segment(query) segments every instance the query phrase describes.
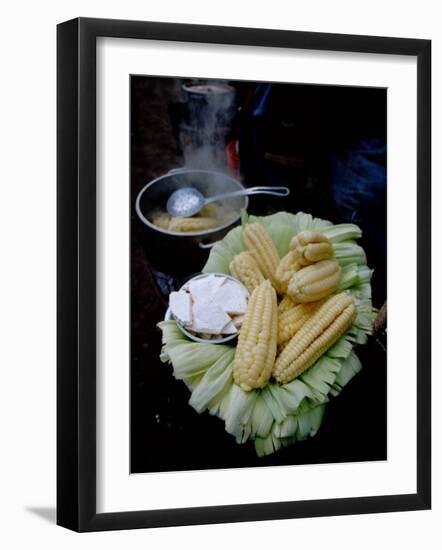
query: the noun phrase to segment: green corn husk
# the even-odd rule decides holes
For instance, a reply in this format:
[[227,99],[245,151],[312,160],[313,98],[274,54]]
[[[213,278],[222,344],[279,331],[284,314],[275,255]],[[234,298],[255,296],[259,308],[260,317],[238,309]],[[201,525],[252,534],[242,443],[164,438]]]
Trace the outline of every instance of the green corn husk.
[[229,394],[228,408],[226,412],[225,421],[226,431],[235,437],[238,443],[243,443],[251,436],[251,419],[255,404],[258,397],[258,392],[253,391],[247,392],[243,391],[238,385],[232,384]]
[[278,393],[279,386],[275,384],[268,384],[262,391],[262,396],[273,415],[274,419],[278,423],[282,422],[287,416],[286,409]]
[[333,248],[334,256],[338,262],[342,267],[354,263],[360,265],[366,264],[366,257],[365,252],[362,247],[353,242],[346,242],[341,242],[333,243]]
[[357,225],[346,223],[340,224],[331,226],[324,229],[323,232],[333,243],[338,243],[344,241],[352,241],[355,239],[359,239],[362,235],[362,231]]
[[[161,356],[163,362],[169,362],[173,365],[175,378],[183,380],[186,379],[191,379],[196,376],[204,373],[219,359],[225,354],[233,352],[231,346],[207,344],[192,342],[186,338],[181,341],[168,344],[164,347]],[[176,323],[173,321],[166,321],[159,324],[160,328],[164,327],[164,323]]]
[[254,436],[264,438],[268,436],[272,427],[274,420],[272,413],[269,408],[265,400],[261,394],[259,394],[255,402],[250,421],[251,425],[251,431]]
[[348,340],[344,334],[326,353],[327,356],[331,358],[346,359],[352,350],[352,344]]
[[292,436],[296,433],[298,426],[298,416],[288,416],[281,424],[277,424],[274,429],[274,435],[280,438],[287,438]]
[[337,291],[338,292],[348,289],[355,285],[359,283],[359,273],[357,264],[350,264],[342,268],[340,281],[338,286]]
[[358,286],[362,286],[367,287],[370,291],[369,297],[371,298],[371,287],[369,283],[370,283],[373,272],[373,270],[367,267],[369,266],[365,265],[359,265],[358,268],[358,277],[359,279]]
[[331,388],[330,393],[333,396],[337,396],[342,390],[358,372],[362,369],[362,365],[359,359],[356,354],[352,351],[342,365],[334,383]]
[[210,409],[220,402],[220,401],[230,388],[233,382],[232,371],[233,373],[233,365],[234,349],[231,349],[219,358],[206,372],[197,385],[191,396],[189,403],[197,412],[202,413],[206,408]]
[[256,454],[260,457],[269,455],[281,449],[298,441],[301,441],[313,436],[318,432],[324,416],[325,407],[322,405],[307,410],[296,416],[287,417],[281,424],[275,423],[270,433],[266,438],[256,437],[254,442]]
[[261,457],[272,454],[280,449],[282,445],[281,443],[281,439],[274,435],[272,430],[269,435],[265,438],[257,437],[254,442],[255,450],[258,457]]
[[277,390],[279,394],[279,401],[284,408],[285,412],[285,416],[295,415],[304,401],[309,400],[313,401],[315,397],[314,392],[307,384],[303,382],[301,378],[298,378],[288,383],[277,387]]
[[318,431],[322,422],[325,411],[325,406],[319,406],[311,409],[307,411],[302,415],[298,416],[298,425],[297,436],[298,440],[304,440],[308,437],[313,437]]
[[312,390],[315,399],[317,403],[324,403],[332,385],[335,381],[337,375],[341,367],[341,360],[324,355],[310,368],[305,371],[300,377],[305,384]]

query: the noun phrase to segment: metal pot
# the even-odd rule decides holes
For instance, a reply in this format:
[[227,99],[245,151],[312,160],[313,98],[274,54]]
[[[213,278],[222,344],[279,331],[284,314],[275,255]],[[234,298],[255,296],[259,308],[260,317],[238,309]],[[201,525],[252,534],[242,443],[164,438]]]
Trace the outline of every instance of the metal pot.
[[187,122],[191,127],[209,131],[209,135],[205,138],[214,139],[215,135],[215,129],[222,133],[227,133],[230,128],[235,112],[235,89],[231,86],[223,82],[208,83],[204,82],[193,82],[182,85],[182,88],[185,94],[187,102],[188,119]]
[[228,175],[223,173],[207,170],[176,169],[171,171],[167,174],[155,179],[142,188],[136,199],[135,208],[139,218],[144,225],[140,235],[140,239],[147,254],[152,267],[160,271],[178,275],[200,271],[207,258],[209,250],[215,242],[223,238],[231,228],[239,222],[241,208],[248,208],[248,197],[244,196],[223,200],[223,206],[228,210],[234,211],[236,215],[223,225],[202,232],[182,233],[171,231],[158,227],[151,222],[152,216],[156,212],[166,210],[166,201],[172,192],[182,187],[194,186],[206,196],[245,189],[239,181]]

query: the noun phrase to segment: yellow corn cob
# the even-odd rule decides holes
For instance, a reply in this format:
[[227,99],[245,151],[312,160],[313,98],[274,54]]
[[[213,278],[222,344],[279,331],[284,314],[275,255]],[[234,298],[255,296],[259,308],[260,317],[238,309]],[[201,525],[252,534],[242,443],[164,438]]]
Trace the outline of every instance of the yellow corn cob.
[[245,391],[264,387],[270,378],[276,354],[277,336],[277,308],[276,293],[269,280],[264,280],[252,293],[239,335],[234,360],[233,376],[235,383]]
[[247,288],[251,292],[265,279],[253,255],[249,252],[245,251],[235,255],[229,266],[230,271],[232,275],[240,280]]
[[184,232],[192,232],[203,231],[214,227],[217,223],[215,219],[206,217],[172,217],[169,226],[169,231]]
[[300,303],[315,301],[322,299],[332,293],[337,287],[340,281],[341,269],[336,260],[324,260],[302,268],[293,275],[288,284],[287,293],[295,302]]
[[314,231],[303,231],[293,237],[289,247],[294,253],[294,257],[301,267],[332,257],[333,251],[331,243],[327,237],[321,233]]
[[201,217],[217,218],[219,213],[220,207],[218,204],[214,203],[210,203],[206,205],[199,211],[198,216]]
[[290,245],[290,249],[294,249],[298,245],[304,246],[310,243],[319,243],[323,242],[326,243],[330,243],[330,240],[322,233],[317,231],[309,230],[304,230],[295,235],[292,239]]
[[278,316],[285,312],[286,311],[294,307],[297,304],[287,295],[285,295],[281,301],[278,306]]
[[348,294],[342,293],[329,297],[325,302],[307,321],[303,326],[291,339],[277,358],[274,367],[272,374],[277,381],[283,384],[290,382],[311,366],[330,348],[351,325],[356,315],[356,309],[352,299]]
[[165,213],[161,213],[153,218],[152,223],[158,227],[162,228],[163,229],[169,229],[169,226],[171,218],[169,214]]
[[287,286],[291,278],[297,270],[298,270],[302,267],[298,262],[294,251],[289,251],[279,262],[275,273],[275,277],[278,282],[278,288],[283,292],[287,292]]
[[247,248],[252,254],[265,278],[269,279],[277,290],[280,291],[280,286],[276,278],[276,272],[280,259],[276,247],[266,229],[259,223],[247,224],[243,231],[243,241]]
[[279,347],[283,346],[306,322],[319,308],[323,303],[323,299],[322,301],[298,304],[278,315],[278,340],[277,342]]

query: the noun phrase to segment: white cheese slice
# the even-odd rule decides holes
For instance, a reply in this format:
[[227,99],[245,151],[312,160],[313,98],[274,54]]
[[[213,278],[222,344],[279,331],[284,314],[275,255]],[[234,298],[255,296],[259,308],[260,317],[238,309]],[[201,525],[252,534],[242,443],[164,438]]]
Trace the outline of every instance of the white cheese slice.
[[227,335],[236,334],[238,331],[233,322],[231,321],[222,329],[221,333],[224,335]]
[[243,314],[239,315],[237,315],[233,317],[232,318],[232,322],[234,326],[238,329],[241,327],[244,320],[245,315]]
[[193,301],[193,319],[191,329],[199,333],[216,334],[221,334],[222,329],[230,322],[230,318],[218,304],[209,299],[204,299],[200,298]]
[[205,298],[209,298],[213,296],[226,279],[225,277],[210,274],[210,275],[197,279],[189,281],[190,282],[186,284],[192,296],[196,299]]
[[192,300],[190,294],[182,290],[176,292],[171,292],[169,298],[169,306],[175,318],[179,320],[182,324],[186,325],[192,323]]
[[217,303],[226,313],[235,315],[236,314],[241,314],[245,313],[247,306],[247,298],[242,286],[230,279],[226,279],[224,283],[218,289],[215,293],[213,298],[215,303]]

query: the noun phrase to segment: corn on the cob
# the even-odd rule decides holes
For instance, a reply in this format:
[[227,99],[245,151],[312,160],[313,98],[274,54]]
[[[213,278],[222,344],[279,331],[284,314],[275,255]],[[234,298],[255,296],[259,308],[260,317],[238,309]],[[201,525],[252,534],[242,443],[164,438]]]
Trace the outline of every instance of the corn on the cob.
[[269,280],[264,280],[252,293],[239,336],[234,361],[233,377],[236,384],[240,386],[245,392],[257,388],[261,388],[265,386],[270,378],[276,354],[277,336],[277,304],[275,291]]
[[252,254],[265,278],[269,279],[278,292],[280,290],[280,286],[276,278],[276,272],[280,259],[276,247],[266,229],[259,223],[247,224],[243,231],[243,241],[247,248]]
[[337,287],[340,281],[341,269],[336,260],[324,260],[302,268],[293,275],[288,284],[287,293],[295,302],[300,303],[315,301],[322,299],[332,293]]
[[214,203],[210,203],[206,205],[199,211],[198,216],[201,217],[217,218],[220,210],[220,206],[218,204]]
[[298,304],[278,315],[278,347],[284,346],[285,343],[292,338],[292,337],[321,306],[323,304],[323,300],[321,301],[313,302],[302,304]]
[[280,260],[276,270],[275,275],[279,285],[279,289],[283,292],[287,292],[287,286],[291,278],[298,269],[302,268],[297,259],[294,251],[290,251]]
[[314,231],[303,231],[293,237],[289,247],[293,252],[296,260],[300,266],[305,266],[331,257],[333,253],[332,245],[328,238],[322,233]]
[[179,232],[192,232],[203,231],[214,227],[217,223],[215,219],[206,217],[172,217],[169,224],[169,230]]
[[285,295],[281,301],[278,306],[278,315],[280,315],[286,311],[294,307],[297,304],[287,295]]
[[237,278],[246,286],[250,293],[265,279],[260,269],[251,252],[246,251],[234,256],[234,257],[229,266],[230,271],[233,276]]
[[309,230],[304,230],[295,235],[292,239],[290,245],[290,249],[294,249],[298,245],[304,246],[310,243],[322,243],[320,242],[330,243],[330,240],[322,233],[317,231]]
[[153,218],[152,223],[158,227],[159,227],[163,229],[169,229],[169,225],[170,223],[171,217],[169,214],[165,213],[161,213]]
[[303,326],[291,339],[276,360],[272,374],[277,381],[284,384],[289,382],[298,376],[317,361],[339,338],[351,325],[356,315],[356,309],[351,296],[341,293],[328,298],[325,302],[307,321]]

